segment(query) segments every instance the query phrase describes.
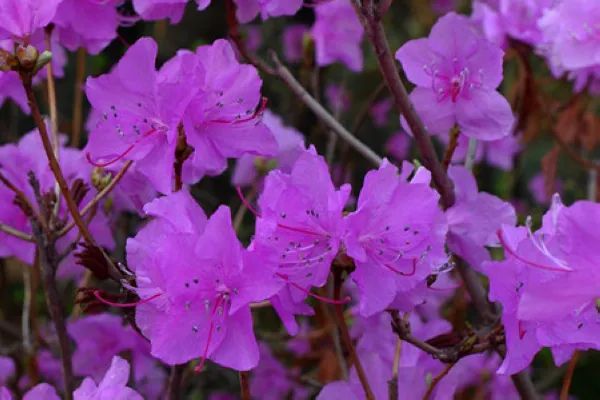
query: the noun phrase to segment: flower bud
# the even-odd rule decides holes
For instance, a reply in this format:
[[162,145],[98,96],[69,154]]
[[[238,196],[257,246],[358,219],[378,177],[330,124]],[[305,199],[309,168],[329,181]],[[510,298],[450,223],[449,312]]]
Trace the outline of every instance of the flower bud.
[[18,60],[20,67],[26,70],[33,70],[34,66],[35,66],[38,59],[39,54],[37,50],[34,46],[30,45],[25,46],[19,45],[16,51],[17,60]]
[[52,59],[52,54],[50,51],[44,50],[39,56],[36,62],[34,70],[34,74],[47,65]]

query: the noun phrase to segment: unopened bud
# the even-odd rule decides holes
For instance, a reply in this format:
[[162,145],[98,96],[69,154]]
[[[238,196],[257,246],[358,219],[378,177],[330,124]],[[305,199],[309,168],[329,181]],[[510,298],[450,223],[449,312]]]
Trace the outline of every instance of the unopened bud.
[[102,191],[112,180],[112,174],[106,171],[101,168],[94,168],[92,172],[91,179],[92,184],[98,192]]
[[41,53],[37,59],[34,69],[34,74],[47,65],[52,59],[52,53],[46,50]]
[[36,64],[39,54],[37,50],[34,46],[30,45],[25,46],[19,45],[16,51],[16,54],[20,67],[26,70],[33,70]]

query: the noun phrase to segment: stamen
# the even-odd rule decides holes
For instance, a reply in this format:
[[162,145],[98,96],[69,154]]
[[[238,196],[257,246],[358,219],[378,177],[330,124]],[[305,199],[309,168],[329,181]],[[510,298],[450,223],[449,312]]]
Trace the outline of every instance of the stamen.
[[518,260],[526,264],[536,268],[557,272],[566,272],[573,271],[570,269],[566,269],[554,267],[549,266],[537,263],[526,259],[517,254],[508,244],[505,240],[503,235],[502,230],[498,230],[497,235],[501,245],[508,253]]
[[147,303],[162,295],[164,293],[158,293],[149,297],[150,298],[143,299],[139,301],[131,303],[115,303],[103,298],[100,293],[100,290],[95,290],[91,293],[102,303],[111,306],[120,308],[124,308],[135,307],[139,305]]
[[268,100],[266,97],[263,97],[260,104],[252,114],[247,117],[243,118],[235,119],[234,121],[222,119],[208,121],[214,123],[232,124],[247,122],[255,119],[261,117],[264,113]]
[[343,299],[338,300],[325,297],[318,295],[303,287],[295,282],[291,281],[288,276],[280,273],[276,273],[276,275],[285,280],[287,283],[311,297],[328,304],[346,304],[351,301],[351,297],[347,296]]
[[143,140],[157,132],[159,132],[155,129],[152,129],[144,134],[132,144],[126,148],[123,152],[110,161],[102,162],[92,160],[90,153],[86,151],[86,158],[88,162],[96,167],[100,167],[101,168],[106,167],[122,159],[129,153],[133,150],[135,146]]
[[208,333],[207,339],[203,353],[199,363],[194,369],[194,373],[200,373],[205,365],[208,354],[209,346],[212,339],[214,328],[215,322],[214,324],[214,319],[216,312],[220,306],[223,300],[221,296],[218,296],[216,301],[211,312],[211,320]]
[[405,276],[412,276],[416,273],[417,261],[417,260],[413,258],[412,261],[412,270],[409,272],[403,272],[393,267],[386,263],[382,264],[386,267],[392,271],[400,275]]
[[256,218],[260,218],[261,216],[259,212],[251,205],[245,197],[240,186],[236,186],[235,188],[238,195],[242,203]]

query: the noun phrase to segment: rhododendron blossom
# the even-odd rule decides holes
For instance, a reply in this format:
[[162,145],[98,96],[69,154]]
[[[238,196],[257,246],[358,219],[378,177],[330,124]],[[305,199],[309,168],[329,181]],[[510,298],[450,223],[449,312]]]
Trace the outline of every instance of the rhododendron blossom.
[[289,174],[276,170],[272,172],[266,177],[263,190],[258,201],[260,214],[257,218],[253,246],[257,249],[265,248],[273,251],[274,258],[271,262],[278,268],[276,274],[280,281],[288,285],[271,301],[290,333],[297,332],[298,327],[292,315],[295,311],[307,296],[307,291],[314,286],[319,287],[324,285],[327,279],[331,264],[337,253],[340,246],[343,226],[342,213],[350,191],[350,185],[344,185],[338,190],[334,187],[326,164],[323,158],[316,154],[316,150],[312,147],[299,157]]
[[396,56],[403,66],[408,78],[416,87],[410,95],[416,109],[430,133],[442,136],[447,135],[453,127],[457,126],[461,133],[467,136],[482,140],[496,140],[508,135],[515,119],[506,99],[495,90],[502,80],[502,63],[503,53],[500,48],[486,40],[466,17],[450,13],[439,19],[432,29],[429,38],[413,40],[405,44],[397,51]]
[[360,293],[360,313],[366,317],[386,309],[396,296],[408,291],[424,280],[447,261],[444,249],[444,243],[447,227],[444,216],[438,205],[439,195],[429,187],[430,177],[428,171],[422,168],[416,171],[414,177],[407,183],[408,177],[412,171],[410,164],[405,163],[401,174],[385,160],[380,169],[367,174],[358,200],[357,211],[345,217],[345,225],[344,244],[348,255],[355,260],[356,270],[351,276],[358,286]]
[[196,92],[188,88],[189,80],[198,76],[199,65],[182,63],[177,58],[157,72],[155,66],[157,46],[151,38],[142,38],[129,48],[126,53],[111,73],[87,80],[86,93],[93,107],[101,113],[101,117],[92,132],[86,150],[91,163],[97,166],[108,166],[122,159],[135,160],[138,170],[147,177],[159,192],[170,193],[172,186],[173,167],[178,130],[185,108]]
[[303,0],[233,0],[237,7],[236,15],[238,20],[243,23],[249,22],[255,18],[259,13],[263,19],[266,19],[270,17],[275,17],[294,14],[303,6]]
[[598,316],[596,308],[598,274],[596,266],[600,256],[597,249],[598,232],[594,228],[600,221],[600,206],[595,203],[580,201],[569,207],[564,207],[556,195],[551,208],[545,215],[542,228],[533,234],[529,227],[505,227],[497,233],[503,245],[506,259],[498,262],[489,262],[484,264],[485,273],[489,276],[491,285],[490,298],[500,302],[503,306],[502,317],[506,333],[507,347],[507,356],[499,369],[499,373],[512,374],[525,368],[542,347],[547,346],[552,349],[556,365],[565,362],[576,349],[599,348],[598,335]]
[[[247,370],[256,366],[258,362],[258,348],[253,334],[249,303],[264,300],[274,294],[281,286],[273,277],[273,273],[260,262],[260,255],[244,250],[239,243],[231,226],[230,213],[226,207],[220,207],[207,221],[198,205],[184,191],[158,199],[146,206],[146,211],[156,216],[159,224],[167,224],[171,221],[184,222],[180,231],[178,224],[154,239],[154,243],[143,240],[147,234],[143,229],[135,239],[129,239],[127,249],[130,266],[135,270],[138,286],[135,290],[142,300],[136,308],[136,321],[142,332],[151,340],[151,354],[170,364],[178,364],[195,358],[208,359],[225,366],[240,370]],[[154,233],[157,225],[147,227],[150,234]],[[176,214],[182,208],[187,210],[186,214]],[[193,214],[199,218],[192,219]]]
[[58,7],[62,0],[2,0],[0,3],[0,39],[10,38],[27,43],[30,36],[39,29],[47,26],[52,20],[56,13]]

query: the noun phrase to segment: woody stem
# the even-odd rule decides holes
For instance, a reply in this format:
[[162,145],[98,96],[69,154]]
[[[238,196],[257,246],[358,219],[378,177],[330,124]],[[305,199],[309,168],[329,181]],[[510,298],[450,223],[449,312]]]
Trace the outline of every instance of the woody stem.
[[[354,347],[345,318],[342,305],[339,301],[334,304],[336,318],[336,322],[344,345],[350,356],[351,361],[355,368],[367,400],[375,400],[375,398],[367,378],[366,374]],[[334,299],[336,300],[340,300],[343,280],[342,271],[334,270]]]

